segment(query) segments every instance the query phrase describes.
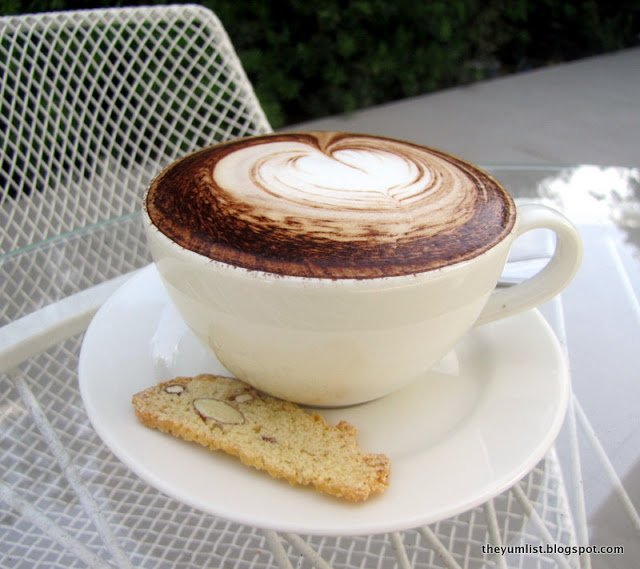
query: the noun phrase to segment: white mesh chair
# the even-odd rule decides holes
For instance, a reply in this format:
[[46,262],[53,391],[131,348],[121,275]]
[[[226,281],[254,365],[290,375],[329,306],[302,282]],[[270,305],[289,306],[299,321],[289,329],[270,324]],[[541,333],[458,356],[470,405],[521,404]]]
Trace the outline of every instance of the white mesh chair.
[[[87,11],[0,18],[0,326],[0,473],[0,566],[18,568],[132,567],[157,568],[223,567],[227,568],[428,567],[506,567],[505,560],[479,553],[483,543],[575,542],[559,470],[553,453],[514,489],[481,507],[433,525],[401,533],[347,538],[282,535],[217,519],[167,497],[134,476],[104,446],[89,425],[76,386],[76,369],[82,331],[98,305],[118,284],[120,276],[149,262],[138,213],[145,184],[164,164],[193,149],[228,138],[266,132],[271,130],[223,28],[212,12],[192,6]],[[533,560],[521,555],[509,560],[509,567],[556,567],[554,558]]]
[[[0,255],[18,251],[37,242],[140,210],[143,191],[150,177],[171,160],[196,148],[226,139],[270,131],[269,125],[223,27],[212,12],[195,6],[73,12],[2,18],[0,22],[0,133]],[[13,318],[29,309],[25,294],[2,308],[2,320]],[[11,275],[2,286],[29,291],[22,278],[33,282],[34,275]]]

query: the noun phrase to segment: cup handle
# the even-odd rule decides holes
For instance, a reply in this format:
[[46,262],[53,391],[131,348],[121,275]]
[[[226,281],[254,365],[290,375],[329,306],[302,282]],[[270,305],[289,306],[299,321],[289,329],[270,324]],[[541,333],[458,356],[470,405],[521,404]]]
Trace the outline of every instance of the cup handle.
[[518,207],[518,220],[513,239],[532,229],[544,228],[553,230],[557,237],[555,250],[551,259],[541,271],[532,277],[512,287],[494,290],[475,324],[477,326],[527,310],[545,302],[561,292],[574,277],[580,264],[582,256],[582,241],[576,228],[566,217],[557,211],[548,207],[536,204],[528,204]]

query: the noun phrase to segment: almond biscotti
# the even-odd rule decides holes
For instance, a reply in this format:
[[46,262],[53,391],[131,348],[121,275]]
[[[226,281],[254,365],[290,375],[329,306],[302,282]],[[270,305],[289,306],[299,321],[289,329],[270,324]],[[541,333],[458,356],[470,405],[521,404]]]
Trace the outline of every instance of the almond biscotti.
[[356,443],[356,428],[343,420],[332,427],[317,413],[308,412],[297,405],[271,397],[238,380],[220,376],[200,375],[192,378],[181,377],[157,385],[134,395],[132,401],[137,416],[143,424],[188,441],[196,442],[212,450],[220,450],[237,457],[245,464],[267,472],[274,477],[284,479],[293,484],[314,486],[319,491],[354,502],[362,501],[374,494],[382,492],[388,485],[390,461],[385,455],[363,453]]

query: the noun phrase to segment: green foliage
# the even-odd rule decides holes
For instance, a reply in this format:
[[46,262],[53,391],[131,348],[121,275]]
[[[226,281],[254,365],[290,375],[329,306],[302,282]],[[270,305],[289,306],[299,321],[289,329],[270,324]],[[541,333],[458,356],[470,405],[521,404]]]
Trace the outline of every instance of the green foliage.
[[[225,26],[273,126],[277,127],[330,114],[346,112],[387,101],[403,98],[512,72],[618,49],[637,44],[640,25],[640,0],[609,1],[579,0],[569,3],[562,0],[425,0],[421,1],[397,0],[327,0],[317,3],[306,0],[204,0],[205,4],[217,14]],[[96,0],[73,2],[62,0],[6,0],[0,3],[0,12],[4,14],[107,6],[107,2]]]

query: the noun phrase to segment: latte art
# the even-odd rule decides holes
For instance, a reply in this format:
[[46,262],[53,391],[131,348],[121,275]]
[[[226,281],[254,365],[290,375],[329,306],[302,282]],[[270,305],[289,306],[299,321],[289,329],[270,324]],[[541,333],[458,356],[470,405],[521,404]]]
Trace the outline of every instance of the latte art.
[[[430,181],[430,171],[412,161],[387,150],[345,149],[326,154],[317,148],[296,144],[275,143],[259,147],[260,155],[247,176],[259,191],[265,191],[286,200],[313,207],[362,210],[395,209],[404,202],[420,196]],[[245,149],[226,157],[216,166],[216,179],[224,187],[222,180],[225,169],[234,170],[233,163]]]
[[330,233],[336,241],[361,240],[394,242],[420,234],[425,237],[466,223],[473,212],[476,195],[474,183],[461,171],[448,162],[436,156],[410,148],[405,144],[386,141],[383,147],[377,139],[374,145],[366,139],[342,138],[323,146],[295,141],[276,141],[239,149],[226,155],[214,165],[213,176],[216,191],[222,190],[235,196],[251,208],[236,214],[252,225],[265,224],[265,217],[278,226],[285,217],[305,226],[306,236]]
[[217,260],[250,269],[296,276],[339,278],[368,278],[422,272],[470,258],[493,246],[511,230],[516,210],[506,192],[490,177],[471,166],[444,153],[392,139],[340,133],[268,134],[201,150],[166,169],[152,184],[147,197],[148,212],[155,226],[182,246]]

